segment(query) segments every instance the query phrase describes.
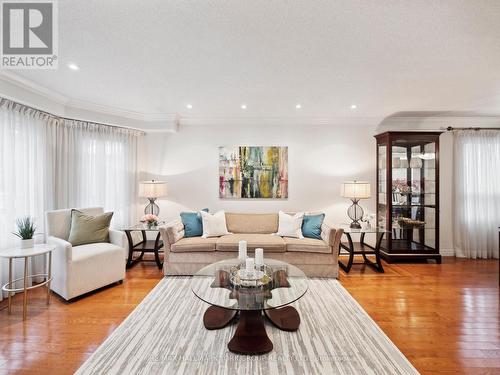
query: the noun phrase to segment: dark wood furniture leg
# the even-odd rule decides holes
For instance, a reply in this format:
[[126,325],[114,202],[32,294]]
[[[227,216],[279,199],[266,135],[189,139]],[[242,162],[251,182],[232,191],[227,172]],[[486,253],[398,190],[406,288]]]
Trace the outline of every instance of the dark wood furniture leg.
[[161,270],[163,266],[163,264],[160,260],[159,253],[160,247],[161,249],[160,242],[161,235],[159,231],[158,233],[155,240],[154,250],[155,260],[158,267]]
[[300,316],[298,312],[294,307],[290,306],[286,306],[282,308],[272,309],[268,309],[264,311],[265,314],[269,321],[278,328],[285,331],[295,331],[299,328],[300,322]]
[[347,273],[349,272],[353,264],[354,256],[354,247],[352,239],[349,233],[345,233],[345,236],[346,234],[348,240],[349,246],[347,247],[341,244],[340,246],[339,253],[340,255],[341,250],[344,249],[348,251],[349,255],[349,259],[347,265],[343,264],[340,260],[339,258],[338,262],[339,266]]
[[231,323],[237,314],[237,310],[224,309],[220,307],[215,306],[211,306],[204,312],[203,320],[205,328],[210,330],[219,329],[223,328]]
[[241,310],[239,322],[235,334],[228,344],[228,348],[231,352],[249,355],[264,354],[272,351],[273,345],[266,332],[264,324],[263,314],[261,310]]
[[[362,255],[366,264],[374,268],[379,272],[384,273],[384,270],[381,262],[380,253],[380,249],[381,243],[384,235],[385,232],[377,233],[377,239],[376,243],[375,248],[369,245],[364,243],[365,232],[360,235],[360,242],[362,251]],[[366,257],[365,247],[372,249],[375,256],[375,262],[373,262]]]
[[128,242],[129,248],[128,257],[127,261],[126,268],[130,268],[131,267],[133,263],[132,259],[133,255],[133,250],[134,246],[133,241],[130,230],[125,230],[126,235]]
[[[130,268],[135,264],[143,259],[145,252],[154,252],[155,261],[159,269],[162,270],[163,264],[160,259],[159,252],[163,245],[160,232],[159,231],[154,242],[147,240],[147,234],[145,230],[141,230],[142,237],[142,241],[134,245],[131,233],[134,230],[125,230],[125,231],[129,245],[129,252],[127,261],[126,268]],[[137,258],[133,259],[133,252],[140,252],[140,254]]]

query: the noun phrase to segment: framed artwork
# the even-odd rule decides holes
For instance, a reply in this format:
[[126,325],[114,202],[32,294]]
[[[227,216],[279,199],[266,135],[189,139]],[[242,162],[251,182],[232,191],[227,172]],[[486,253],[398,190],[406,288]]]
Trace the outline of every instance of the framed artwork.
[[274,146],[233,146],[231,147],[219,147],[219,197],[225,199],[244,199],[248,198],[252,199],[284,199],[288,198],[288,147]]

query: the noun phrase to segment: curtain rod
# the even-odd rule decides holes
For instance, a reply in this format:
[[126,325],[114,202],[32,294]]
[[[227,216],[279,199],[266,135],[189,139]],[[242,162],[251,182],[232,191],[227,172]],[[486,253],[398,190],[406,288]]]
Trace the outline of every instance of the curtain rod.
[[102,123],[97,122],[93,121],[83,120],[56,115],[51,113],[29,105],[17,102],[17,101],[5,98],[6,97],[0,97],[3,100],[11,102],[23,107],[33,110],[51,117],[69,121],[76,121],[99,125],[106,126],[114,128],[126,130],[140,132],[138,133],[146,134],[145,130],[129,127],[125,127],[121,126]]
[[477,131],[484,130],[500,130],[500,128],[482,127],[452,127],[450,126],[446,128],[447,131],[460,130],[473,130]]

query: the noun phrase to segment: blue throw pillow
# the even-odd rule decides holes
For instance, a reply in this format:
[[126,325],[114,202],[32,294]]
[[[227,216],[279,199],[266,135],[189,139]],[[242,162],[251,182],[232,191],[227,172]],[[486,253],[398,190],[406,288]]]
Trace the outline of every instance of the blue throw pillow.
[[319,214],[317,215],[305,215],[303,220],[302,227],[302,233],[304,237],[316,239],[321,239],[321,228],[325,215],[326,214]]
[[[180,214],[182,222],[184,226],[185,233],[184,237],[200,237],[203,233],[203,228],[201,214],[198,212],[181,212]],[[208,208],[201,210],[207,212],[209,212]]]

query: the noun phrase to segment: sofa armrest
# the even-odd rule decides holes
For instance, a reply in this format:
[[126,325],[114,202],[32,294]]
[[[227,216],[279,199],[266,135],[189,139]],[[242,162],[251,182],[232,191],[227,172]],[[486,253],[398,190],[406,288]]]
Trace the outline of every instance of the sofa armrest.
[[128,255],[128,250],[129,246],[127,238],[125,232],[113,229],[109,229],[109,237],[110,243],[111,243],[120,247],[124,249],[124,258],[126,259]]
[[172,245],[184,237],[185,232],[184,231],[184,225],[180,219],[176,219],[159,227],[159,230],[164,243],[164,265],[168,260],[171,249],[171,245]]
[[184,237],[185,232],[184,231],[184,227],[180,219],[176,219],[159,227],[160,232],[164,243],[171,245],[175,243]]
[[343,229],[334,227],[333,225],[325,222],[323,222],[321,229],[322,229],[321,234],[322,239],[331,247],[332,253],[335,259],[338,259],[338,254],[340,246],[342,234],[343,234]]
[[54,252],[54,257],[60,259],[58,260],[63,261],[68,264],[72,259],[72,244],[67,241],[57,237],[52,236],[48,236],[47,243],[55,246],[56,248]]

